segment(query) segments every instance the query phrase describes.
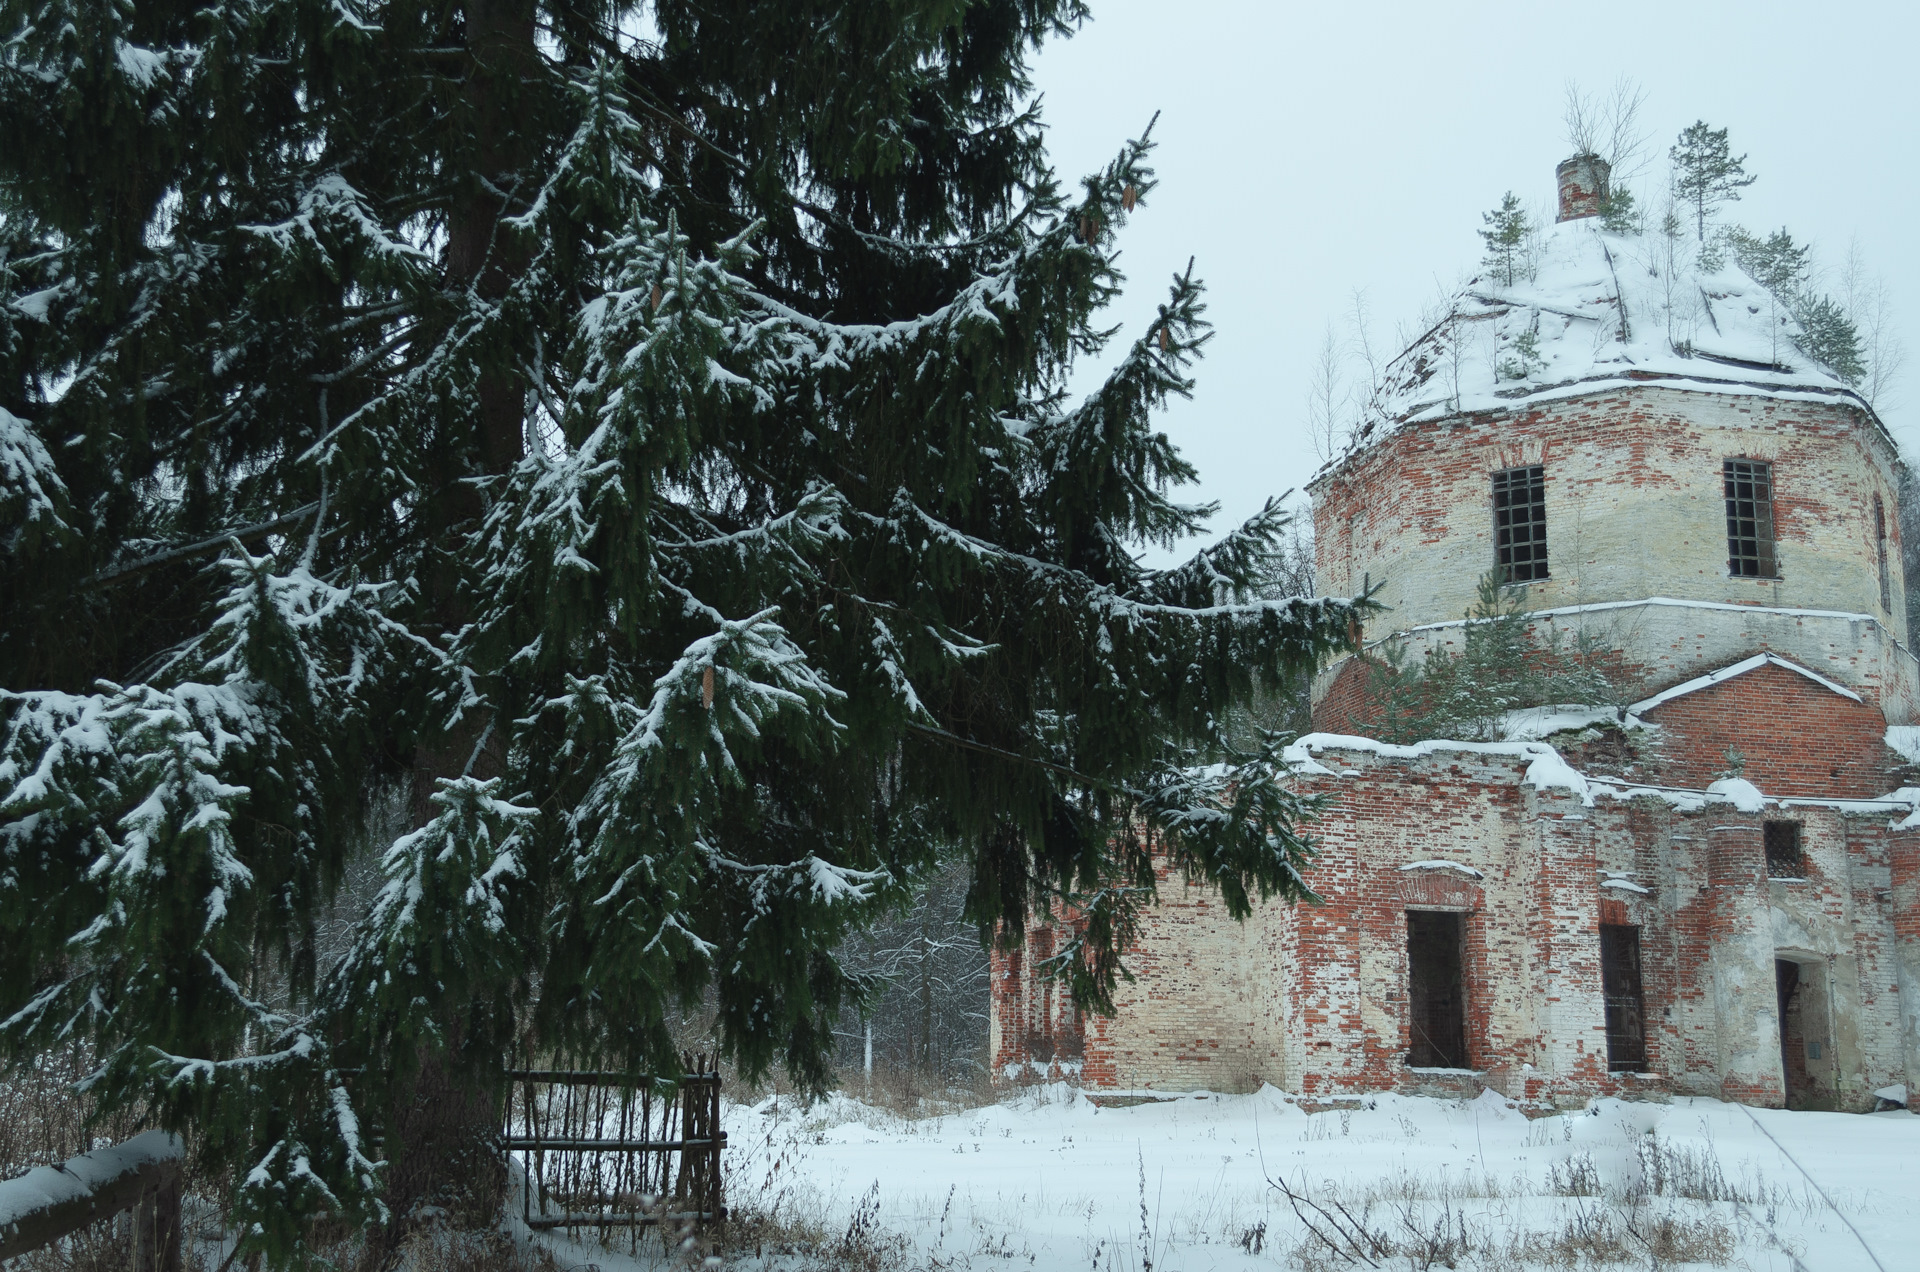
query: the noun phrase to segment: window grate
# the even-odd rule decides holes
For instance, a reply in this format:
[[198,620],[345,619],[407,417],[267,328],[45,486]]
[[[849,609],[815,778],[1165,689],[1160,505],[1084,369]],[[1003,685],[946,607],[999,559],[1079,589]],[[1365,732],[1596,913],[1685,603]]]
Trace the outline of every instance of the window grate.
[[1506,582],[1523,582],[1549,578],[1543,465],[1497,471],[1492,476],[1498,565]]
[[1802,879],[1807,877],[1801,835],[1801,823],[1788,821],[1769,821],[1764,824],[1763,834],[1768,877],[1784,879]]
[[1644,1072],[1648,1069],[1640,937],[1639,927],[1602,923],[1600,927],[1603,1000],[1610,1071],[1617,1072]]
[[1774,547],[1774,522],[1772,504],[1771,465],[1767,462],[1742,459],[1726,459],[1723,465],[1728,536],[1729,570],[1731,577],[1778,578]]
[[1877,551],[1878,578],[1881,607],[1891,612],[1892,607],[1887,526],[1884,503],[1877,493],[1873,499],[1873,510]]

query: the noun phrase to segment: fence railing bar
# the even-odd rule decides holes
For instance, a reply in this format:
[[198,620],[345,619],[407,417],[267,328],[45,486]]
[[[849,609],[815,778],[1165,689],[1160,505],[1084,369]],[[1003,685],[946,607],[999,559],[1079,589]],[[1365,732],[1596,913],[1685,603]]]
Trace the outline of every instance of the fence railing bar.
[[714,1136],[677,1140],[630,1140],[583,1138],[523,1137],[507,1136],[501,1142],[507,1151],[636,1152],[679,1152],[689,1149],[708,1149],[727,1146],[727,1134],[722,1132]]
[[681,1221],[712,1222],[715,1216],[712,1210],[669,1212],[663,1215],[657,1212],[596,1213],[581,1213],[550,1215],[537,1215],[523,1221],[533,1230],[542,1230],[563,1227],[609,1227],[654,1225],[663,1221]]
[[657,1081],[649,1074],[622,1074],[575,1070],[508,1070],[506,1076],[512,1081],[533,1082],[559,1086],[597,1086],[642,1088],[655,1087],[718,1087],[722,1080],[720,1074],[687,1074],[676,1080]]

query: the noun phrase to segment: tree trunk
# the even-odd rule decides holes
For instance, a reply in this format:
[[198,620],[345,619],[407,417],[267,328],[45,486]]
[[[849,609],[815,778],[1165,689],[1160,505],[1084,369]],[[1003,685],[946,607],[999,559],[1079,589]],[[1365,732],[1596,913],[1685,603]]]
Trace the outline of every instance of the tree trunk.
[[[525,265],[525,254],[498,239],[500,219],[523,210],[528,156],[519,123],[538,74],[534,6],[530,0],[466,0],[465,9],[468,68],[462,91],[465,124],[472,129],[471,170],[449,213],[445,273],[449,288],[469,288],[483,301],[500,301]],[[425,1217],[441,1217],[458,1227],[489,1226],[497,1217],[506,1182],[493,1089],[466,1073],[488,1074],[499,1068],[494,1057],[471,1057],[475,1064],[449,1064],[451,1058],[423,1052],[415,1078],[397,1093],[390,1118],[392,1157],[385,1190],[391,1218],[383,1243],[386,1261],[396,1258],[407,1236]],[[467,456],[476,456],[485,476],[505,475],[523,455],[524,387],[515,369],[494,363],[478,376],[472,415],[444,421],[452,432],[441,447],[425,514],[443,561],[431,567],[425,588],[436,626],[455,631],[467,620],[453,567],[461,535],[477,527],[484,509]],[[435,813],[431,800],[440,778],[493,775],[502,767],[497,738],[484,712],[476,712],[444,738],[417,747],[412,760],[412,821],[423,826]],[[458,1054],[460,1032],[453,1019],[441,1022],[451,1053]]]
[[438,1057],[427,1057],[413,1081],[400,1090],[391,1122],[393,1151],[388,1168],[385,1198],[391,1213],[383,1250],[387,1263],[397,1257],[408,1235],[425,1221],[442,1219],[457,1230],[490,1227],[497,1219],[505,1195],[506,1169],[499,1143],[500,1124],[492,1091],[455,1073]]

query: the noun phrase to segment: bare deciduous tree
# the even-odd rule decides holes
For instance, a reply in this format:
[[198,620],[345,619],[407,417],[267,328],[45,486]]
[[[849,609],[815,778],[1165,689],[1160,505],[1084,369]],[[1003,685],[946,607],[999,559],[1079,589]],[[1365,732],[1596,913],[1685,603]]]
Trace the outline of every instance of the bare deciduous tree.
[[1625,184],[1645,168],[1649,136],[1639,121],[1646,93],[1631,77],[1620,76],[1605,95],[1588,94],[1573,80],[1566,83],[1563,116],[1566,138],[1574,153],[1596,155],[1608,164],[1614,182]]
[[842,1070],[859,1068],[870,1082],[876,1067],[931,1089],[965,1082],[981,1071],[986,1061],[988,1006],[988,960],[978,930],[962,916],[969,878],[963,866],[950,866],[929,878],[910,906],[853,938],[841,952],[843,963],[852,973],[875,978],[880,984],[865,1016],[844,1018],[839,1031]]
[[1906,350],[1894,322],[1892,298],[1884,277],[1868,269],[1857,240],[1851,241],[1837,281],[1841,304],[1856,326],[1865,371],[1856,388],[1869,403],[1884,413],[1896,403],[1894,397],[1906,360]]

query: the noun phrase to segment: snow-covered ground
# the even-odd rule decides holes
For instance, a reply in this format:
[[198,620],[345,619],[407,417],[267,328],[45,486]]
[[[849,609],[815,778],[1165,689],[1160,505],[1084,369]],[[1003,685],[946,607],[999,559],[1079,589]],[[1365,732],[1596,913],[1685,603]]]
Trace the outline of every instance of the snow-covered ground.
[[[768,1239],[727,1259],[735,1268],[1023,1268],[1043,1272],[1159,1272],[1355,1266],[1327,1248],[1345,1243],[1382,1267],[1742,1267],[1819,1272],[1920,1267],[1920,1118],[1899,1110],[1870,1116],[1752,1110],[1714,1101],[1679,1099],[1667,1104],[1597,1101],[1585,1111],[1531,1121],[1491,1092],[1470,1103],[1386,1095],[1312,1115],[1272,1087],[1251,1095],[1186,1097],[1125,1107],[1099,1107],[1071,1088],[1036,1088],[994,1106],[909,1121],[840,1096],[807,1108],[787,1097],[729,1110],[729,1203],[744,1215],[772,1216]],[[559,1252],[566,1267],[592,1261],[611,1272],[627,1260],[573,1245]],[[1297,1214],[1280,1184],[1304,1198]],[[1301,1214],[1326,1236],[1314,1239]]]

